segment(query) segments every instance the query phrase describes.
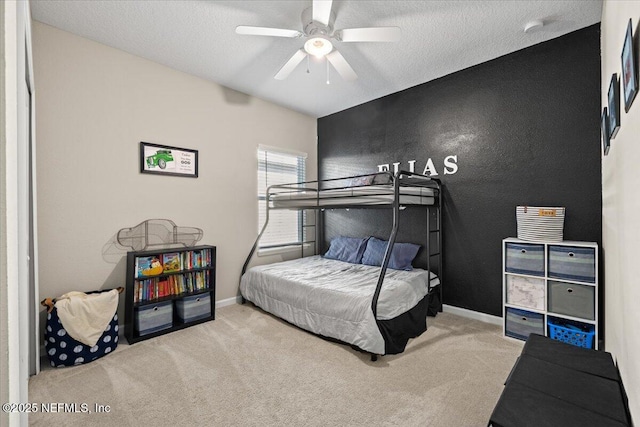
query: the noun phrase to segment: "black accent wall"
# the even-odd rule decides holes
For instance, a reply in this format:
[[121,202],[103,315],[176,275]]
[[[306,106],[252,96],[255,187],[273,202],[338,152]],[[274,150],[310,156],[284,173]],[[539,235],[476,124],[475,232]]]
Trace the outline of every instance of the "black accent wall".
[[[501,317],[502,291],[502,262],[501,239],[516,235],[515,207],[519,205],[542,206],[563,206],[567,208],[564,233],[565,240],[601,241],[600,74],[600,29],[598,24],[394,94],[318,119],[318,168],[320,180],[377,171],[377,165],[401,162],[400,169],[409,169],[408,161],[415,160],[415,171],[422,173],[429,158],[444,186],[444,258],[445,270],[444,303]],[[358,236],[375,235],[387,239],[391,228],[390,214],[380,210],[326,211],[324,224],[326,240],[337,234]],[[424,240],[424,213],[406,210],[398,241]],[[445,174],[444,161],[447,156],[457,156],[457,173]]]

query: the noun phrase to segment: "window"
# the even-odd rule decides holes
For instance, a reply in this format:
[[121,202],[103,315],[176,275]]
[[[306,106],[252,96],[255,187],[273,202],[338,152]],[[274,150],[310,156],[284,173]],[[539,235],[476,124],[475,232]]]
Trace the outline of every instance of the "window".
[[[305,170],[306,154],[302,153],[287,152],[263,147],[258,147],[258,204],[259,210],[258,231],[262,230],[266,217],[266,207],[265,202],[267,188],[272,185],[297,183],[305,180]],[[260,248],[267,248],[301,243],[303,239],[303,216],[301,211],[277,210],[271,210],[269,223],[260,241]]]

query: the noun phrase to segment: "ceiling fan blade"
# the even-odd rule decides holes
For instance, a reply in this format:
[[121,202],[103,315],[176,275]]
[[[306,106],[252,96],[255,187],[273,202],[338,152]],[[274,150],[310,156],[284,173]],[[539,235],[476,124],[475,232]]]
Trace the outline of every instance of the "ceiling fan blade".
[[312,19],[326,26],[329,24],[330,17],[331,13],[332,4],[332,0],[313,0],[312,9]]
[[274,77],[275,79],[280,80],[284,80],[308,54],[302,49],[300,49],[290,58],[278,72]]
[[236,29],[236,33],[242,35],[248,35],[269,36],[280,37],[295,38],[300,37],[304,34],[299,31],[287,29],[272,28],[266,27],[244,26],[237,26]]
[[336,31],[335,37],[342,42],[396,42],[400,40],[401,36],[401,29],[398,27],[370,27],[368,28],[360,28],[344,29]]
[[330,62],[343,79],[348,81],[352,81],[357,79],[357,75],[355,72],[342,55],[336,50],[326,55],[327,60]]

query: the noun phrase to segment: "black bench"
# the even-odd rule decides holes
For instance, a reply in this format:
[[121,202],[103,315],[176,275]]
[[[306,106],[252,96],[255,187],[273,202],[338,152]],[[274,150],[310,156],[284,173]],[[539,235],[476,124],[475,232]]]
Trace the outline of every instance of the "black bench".
[[505,387],[488,424],[489,427],[574,427],[596,426],[601,427],[617,427],[630,426],[630,419],[623,386],[618,372],[610,353],[586,349],[567,344],[536,334],[531,334],[524,347],[506,382]]

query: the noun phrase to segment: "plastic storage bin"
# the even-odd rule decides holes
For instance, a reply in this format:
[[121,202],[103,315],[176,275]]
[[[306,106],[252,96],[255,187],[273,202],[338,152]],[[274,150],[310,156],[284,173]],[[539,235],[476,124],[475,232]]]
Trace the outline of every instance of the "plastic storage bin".
[[595,329],[594,325],[586,324],[559,319],[549,318],[548,320],[549,338],[577,346],[592,349],[594,343]]
[[186,297],[175,301],[177,315],[180,320],[184,323],[190,322],[210,317],[211,315],[211,303],[210,294],[202,294]]

